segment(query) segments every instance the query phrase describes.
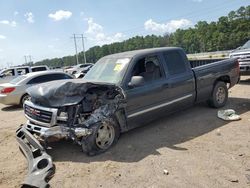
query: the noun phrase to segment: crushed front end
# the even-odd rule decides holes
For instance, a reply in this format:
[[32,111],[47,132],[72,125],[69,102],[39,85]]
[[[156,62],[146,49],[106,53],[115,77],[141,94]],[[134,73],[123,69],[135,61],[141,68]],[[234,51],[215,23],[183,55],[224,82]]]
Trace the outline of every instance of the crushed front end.
[[96,129],[96,124],[110,121],[112,124],[113,118],[122,105],[124,97],[121,89],[113,85],[105,85],[77,82],[65,82],[53,84],[49,87],[45,85],[36,86],[28,91],[31,97],[31,101],[26,101],[24,105],[24,113],[28,121],[17,130],[16,137],[22,152],[28,160],[29,168],[29,172],[23,184],[35,187],[46,187],[49,180],[53,175],[55,171],[51,156],[48,155],[45,150],[50,142],[58,141],[64,139],[69,139],[85,148],[84,144],[86,144],[87,138],[93,134]]

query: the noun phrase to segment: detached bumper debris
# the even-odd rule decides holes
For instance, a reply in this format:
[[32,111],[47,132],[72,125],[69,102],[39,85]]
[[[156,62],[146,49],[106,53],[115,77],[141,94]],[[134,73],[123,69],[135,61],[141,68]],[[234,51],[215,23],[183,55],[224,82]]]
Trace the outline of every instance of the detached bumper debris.
[[28,162],[28,173],[22,186],[23,188],[28,187],[41,188],[45,188],[49,187],[48,181],[52,178],[55,172],[55,166],[53,165],[51,156],[47,154],[45,150],[41,145],[37,139],[26,129],[23,126],[17,130],[16,133],[16,138],[19,144],[19,146],[22,152],[26,158]]
[[218,118],[228,121],[236,121],[241,119],[241,118],[240,116],[236,114],[235,110],[231,109],[226,109],[228,110],[219,110],[217,114]]

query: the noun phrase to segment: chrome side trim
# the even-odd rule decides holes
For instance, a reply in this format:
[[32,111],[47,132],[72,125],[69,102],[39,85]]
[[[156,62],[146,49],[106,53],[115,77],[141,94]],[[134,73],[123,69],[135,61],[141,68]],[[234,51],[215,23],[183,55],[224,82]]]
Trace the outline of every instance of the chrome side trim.
[[155,106],[141,111],[133,113],[133,114],[128,115],[128,119],[129,118],[140,115],[147,112],[158,109],[159,108],[172,104],[176,102],[178,102],[185,99],[194,96],[191,94],[187,94],[189,95],[186,95],[182,97],[178,98],[168,102]]

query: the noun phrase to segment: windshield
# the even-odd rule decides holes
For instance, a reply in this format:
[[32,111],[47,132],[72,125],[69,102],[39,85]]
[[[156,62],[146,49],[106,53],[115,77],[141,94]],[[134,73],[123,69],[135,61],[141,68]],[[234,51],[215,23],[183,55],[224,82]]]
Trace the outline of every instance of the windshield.
[[20,75],[22,76],[18,76],[18,77],[13,79],[13,80],[10,81],[11,84],[16,84],[20,82],[21,81],[27,77],[24,75]]
[[84,77],[83,79],[92,81],[103,82],[112,83],[116,84],[120,82],[123,77],[124,74],[127,66],[130,60],[130,58],[102,58],[96,63]]
[[246,49],[250,48],[250,40],[249,40],[240,48],[242,49]]

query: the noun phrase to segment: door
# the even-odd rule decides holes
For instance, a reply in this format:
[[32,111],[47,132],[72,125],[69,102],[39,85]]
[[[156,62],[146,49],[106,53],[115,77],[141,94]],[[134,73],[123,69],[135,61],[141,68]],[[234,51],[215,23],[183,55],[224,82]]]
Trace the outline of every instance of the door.
[[[125,82],[125,90],[127,101],[126,114],[127,112],[128,122],[129,128],[135,127],[140,125],[144,122],[153,119],[154,115],[151,108],[154,108],[155,105],[161,103],[163,98],[164,93],[162,91],[162,86],[166,77],[163,68],[162,63],[159,58],[158,54],[151,54],[153,55],[143,56],[139,57],[133,60],[129,67],[125,78],[127,78]],[[145,82],[142,86],[132,87],[127,86],[131,80],[132,76],[139,76],[143,77]]]

